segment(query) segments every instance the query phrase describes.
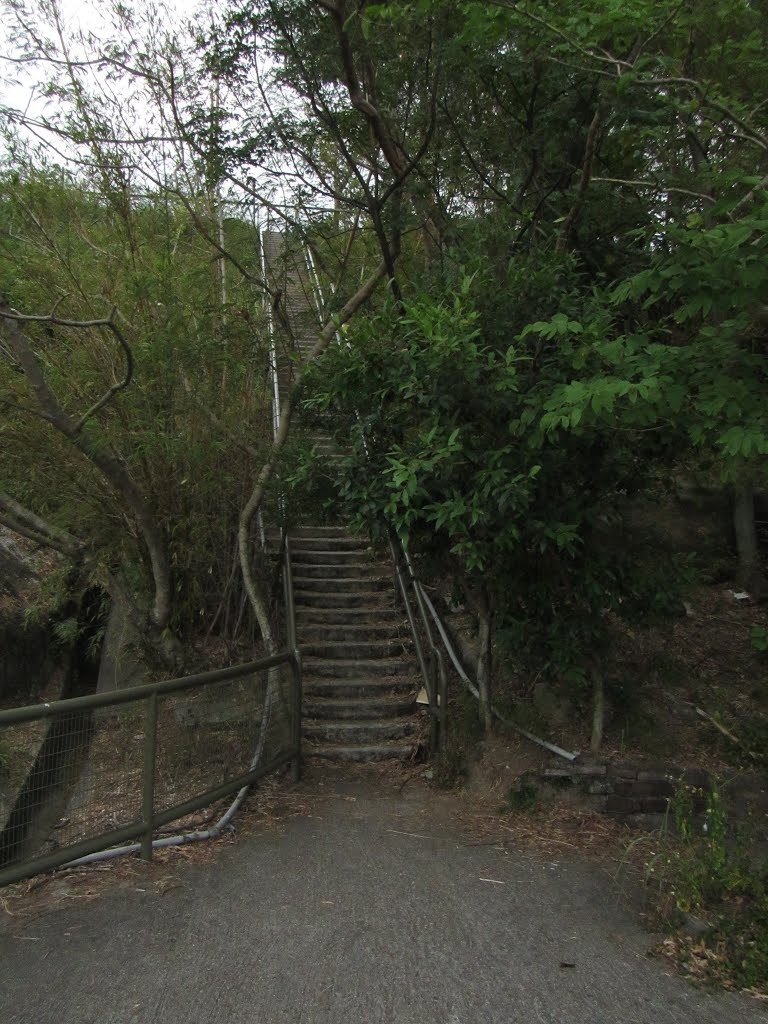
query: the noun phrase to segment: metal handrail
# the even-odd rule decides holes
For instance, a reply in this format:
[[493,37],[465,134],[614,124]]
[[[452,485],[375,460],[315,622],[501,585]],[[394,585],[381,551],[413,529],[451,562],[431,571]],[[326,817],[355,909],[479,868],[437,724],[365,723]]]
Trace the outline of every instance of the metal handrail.
[[[402,599],[412,636],[429,703],[430,723],[430,746],[436,750],[442,745],[445,735],[446,697],[441,695],[446,677],[441,653],[436,648],[424,604],[410,560],[400,538],[391,532],[389,539],[390,550]],[[319,314],[325,302],[320,281],[309,246],[305,244],[305,255],[314,289]],[[398,554],[398,548],[406,567],[416,601],[422,626],[427,642],[426,654],[418,630],[408,589]],[[337,342],[343,342],[341,331],[336,331]],[[368,448],[365,436],[362,443],[367,454]]]
[[390,549],[401,596],[413,637],[418,661],[426,684],[429,688],[430,682],[430,676],[420,637],[417,630],[412,607],[402,570],[396,555],[394,544],[390,538]]
[[[416,587],[420,592],[434,622],[444,646],[461,681],[475,698],[479,699],[479,690],[472,682],[465,671],[433,603],[420,582],[414,578]],[[502,715],[493,705],[490,710],[494,716],[498,720],[535,744],[569,761],[574,761],[578,755],[540,738]]]
[[[272,381],[272,412],[273,440],[277,435],[280,424],[280,403],[279,386],[277,370],[277,351],[271,304],[267,301],[265,293],[264,300],[267,316],[267,327],[269,342],[269,364]],[[259,224],[259,246],[262,277],[265,283],[267,279],[266,262],[264,247],[264,230]],[[267,213],[267,230],[269,230],[269,218]]]
[[283,576],[286,612],[287,642],[293,657],[292,664],[294,679],[292,718],[293,739],[297,753],[293,767],[293,780],[299,782],[301,771],[302,723],[303,688],[301,652],[298,645],[296,623],[295,600],[293,581],[291,547],[287,531],[283,527]]
[[[480,692],[468,677],[429,597],[417,576],[407,550],[400,537],[390,531],[389,543],[399,587],[412,635],[429,702],[430,715],[433,723],[433,746],[438,747],[444,743],[447,713],[447,676],[443,652],[435,643],[429,618],[434,621],[441,642],[462,682],[478,700]],[[493,706],[491,712],[497,719],[537,745],[568,760],[574,760],[577,755],[538,737],[501,715]],[[397,551],[405,564],[418,609],[422,627],[428,644],[428,657],[424,652]],[[309,268],[319,313],[324,303],[322,288],[309,246],[305,245],[307,263]],[[363,437],[364,450],[368,453],[367,438]],[[337,340],[342,341],[341,333],[336,331]]]
[[221,669],[217,669],[154,683],[145,684],[101,694],[92,694],[51,702],[0,711],[0,726],[13,725],[77,712],[104,708],[156,696],[164,696],[182,690],[191,689],[235,678],[273,667],[285,662],[292,656],[289,650],[273,656]]
[[[406,550],[400,538],[390,532],[389,543],[401,594],[411,630],[427,694],[430,718],[430,746],[436,750],[443,746],[445,738],[447,699],[447,678],[441,651],[436,647],[419,585]],[[416,623],[401,562],[406,564],[408,577],[413,593],[427,647],[426,655]]]

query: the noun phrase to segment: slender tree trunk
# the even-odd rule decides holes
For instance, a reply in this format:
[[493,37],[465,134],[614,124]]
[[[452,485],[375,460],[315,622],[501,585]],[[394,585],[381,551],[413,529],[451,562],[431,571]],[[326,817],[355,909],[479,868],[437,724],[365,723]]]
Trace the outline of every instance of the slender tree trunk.
[[[261,589],[252,571],[250,543],[251,525],[261,506],[269,483],[273,475],[278,458],[287,441],[300,381],[298,375],[280,410],[280,425],[269,457],[260,470],[251,494],[240,515],[238,534],[239,560],[245,588],[269,655],[275,653],[276,649]],[[387,267],[383,262],[373,274],[358,290],[335,317],[323,327],[307,361],[312,362],[324,352],[338,331],[371,296],[379,282],[387,274]]]
[[[42,416],[78,450],[102,475],[123,502],[124,510],[132,514],[137,524],[150,561],[154,590],[149,616],[148,629],[152,642],[170,666],[182,660],[182,647],[169,629],[172,595],[170,565],[165,538],[147,499],[134,482],[125,464],[118,455],[110,453],[91,441],[82,429],[86,419],[76,421],[66,412],[49,386],[37,356],[28,343],[25,335],[16,319],[18,315],[11,310],[4,298],[0,296],[0,312],[2,316],[2,333],[13,357],[26,378],[38,404]],[[91,412],[102,407],[115,392],[112,388]]]
[[593,716],[590,749],[593,754],[598,754],[602,744],[605,715],[605,697],[603,673],[599,666],[594,666],[592,674],[593,678]]
[[493,724],[492,705],[492,656],[491,652],[492,630],[492,607],[489,594],[484,583],[474,586],[465,583],[465,591],[478,620],[477,636],[478,646],[477,671],[477,683],[479,698],[479,714],[486,734],[491,733]]
[[478,630],[479,651],[477,681],[480,700],[480,715],[486,735],[492,731],[493,720],[492,716],[491,675],[492,671],[491,656],[491,621],[490,610],[480,614]]
[[741,482],[735,486],[733,505],[733,520],[739,565],[737,580],[739,585],[749,592],[751,596],[757,600],[762,600],[768,596],[768,583],[761,569],[754,513],[754,497],[752,484]]

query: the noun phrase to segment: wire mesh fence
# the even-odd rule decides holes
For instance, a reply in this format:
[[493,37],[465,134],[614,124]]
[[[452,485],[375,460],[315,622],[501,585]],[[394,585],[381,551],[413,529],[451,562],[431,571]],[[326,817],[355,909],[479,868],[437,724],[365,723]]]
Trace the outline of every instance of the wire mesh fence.
[[220,801],[260,775],[300,756],[300,668],[295,656],[287,653],[261,662],[101,695],[0,712],[0,885],[121,843],[140,840],[147,854],[153,838],[169,831],[195,828],[214,814]]

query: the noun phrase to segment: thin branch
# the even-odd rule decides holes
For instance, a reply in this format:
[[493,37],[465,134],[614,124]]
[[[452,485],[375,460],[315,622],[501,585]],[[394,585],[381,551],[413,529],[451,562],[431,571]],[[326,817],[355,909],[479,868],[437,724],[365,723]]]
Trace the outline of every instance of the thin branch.
[[46,315],[22,314],[8,308],[0,295],[0,317],[23,323],[45,323],[50,325],[81,329],[104,328],[110,330],[118,342],[124,354],[126,365],[124,377],[105,392],[81,417],[72,427],[72,436],[79,434],[87,422],[109,402],[115,395],[129,386],[132,380],[134,364],[132,350],[125,337],[115,321],[117,308],[113,307],[109,317],[90,320],[74,320],[58,317],[53,313]]
[[[166,628],[170,617],[172,596],[169,561],[164,537],[148,501],[135,483],[122,459],[94,442],[81,432],[81,422],[76,422],[67,414],[50,388],[36,356],[19,325],[20,317],[0,296],[0,313],[5,324],[6,339],[14,359],[22,369],[41,411],[41,415],[57,430],[93,465],[99,470],[103,477],[120,496],[135,517],[148,553],[151,565],[155,591],[150,621],[155,633],[165,641]],[[170,657],[177,642],[169,633],[166,645]],[[49,323],[51,318],[41,318]]]
[[587,134],[584,156],[580,178],[575,199],[569,212],[565,219],[556,248],[557,252],[564,252],[569,240],[573,226],[583,203],[591,178],[592,164],[597,144],[599,130],[602,118],[602,109],[600,103],[598,104]]
[[593,176],[590,181],[596,182],[613,183],[630,187],[643,188],[666,193],[677,193],[708,201],[713,202],[712,196],[707,194],[683,188],[671,186],[660,183],[636,180]]
[[734,216],[738,213],[751,202],[756,199],[759,192],[768,190],[768,174],[744,196],[734,208],[731,212],[731,216]]
[[[245,588],[252,606],[260,622],[259,610],[262,605],[252,571],[250,556],[250,536],[251,524],[261,506],[268,485],[273,475],[279,455],[287,442],[292,416],[299,392],[300,375],[298,375],[280,410],[280,425],[273,443],[271,454],[261,468],[248,501],[241,512],[238,530],[238,546],[241,570]],[[307,363],[313,362],[326,350],[341,328],[371,296],[379,283],[388,273],[389,269],[385,260],[378,267],[374,273],[349,300],[338,314],[326,323],[308,357]],[[273,638],[269,635],[262,637],[269,648]]]
[[186,392],[195,404],[207,417],[215,427],[228,437],[231,442],[252,457],[255,461],[259,461],[263,453],[259,453],[257,449],[235,435],[215,414],[212,410],[197,397],[185,372],[180,368],[180,378]]
[[85,544],[67,532],[47,522],[23,506],[4,491],[0,491],[0,521],[13,530],[44,546],[50,547],[72,557],[81,556],[85,549]]

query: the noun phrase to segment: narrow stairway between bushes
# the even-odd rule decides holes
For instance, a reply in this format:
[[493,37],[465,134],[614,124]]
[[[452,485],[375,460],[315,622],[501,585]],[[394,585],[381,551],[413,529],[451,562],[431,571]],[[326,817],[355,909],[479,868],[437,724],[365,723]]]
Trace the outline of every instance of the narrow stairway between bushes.
[[[397,604],[394,568],[389,558],[375,556],[366,539],[354,535],[343,525],[304,524],[290,531],[298,643],[303,657],[304,700],[303,723],[306,756],[357,762],[415,757],[420,745],[420,725],[416,710],[416,695],[421,683],[407,620]],[[272,320],[277,348],[277,375],[281,397],[292,384],[296,365],[302,365],[317,338],[318,317],[313,305],[308,269],[301,250],[291,250],[280,232],[262,231],[266,273],[273,287],[278,288],[293,338],[286,338],[277,316]],[[332,476],[332,464],[340,456],[329,433],[303,427],[299,416],[292,428],[309,434],[315,458],[323,461]]]

